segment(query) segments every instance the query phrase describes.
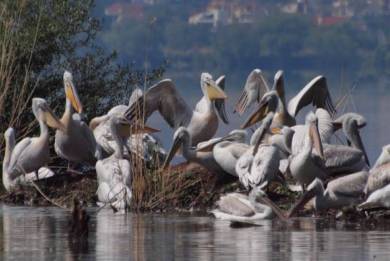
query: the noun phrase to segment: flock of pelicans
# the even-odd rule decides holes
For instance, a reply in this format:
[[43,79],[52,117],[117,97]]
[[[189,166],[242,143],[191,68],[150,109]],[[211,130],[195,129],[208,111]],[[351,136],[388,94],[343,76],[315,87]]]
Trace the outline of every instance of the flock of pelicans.
[[[40,136],[31,138],[27,137],[16,144],[14,129],[9,127],[4,134],[6,146],[3,162],[3,185],[9,191],[19,184],[55,175],[46,167],[49,161],[49,127],[56,129],[54,146],[56,154],[69,162],[68,170],[76,172],[72,166],[82,163],[95,166],[98,183],[97,195],[100,202],[121,209],[128,207],[131,200],[132,167],[130,154],[134,153],[148,160],[152,153],[165,160],[163,168],[167,168],[175,155],[179,152],[187,161],[198,163],[222,179],[236,177],[250,194],[231,193],[221,197],[212,213],[218,218],[234,221],[241,221],[271,218],[275,215],[284,220],[293,215],[311,199],[315,210],[354,208],[361,210],[390,207],[390,145],[383,147],[382,153],[374,165],[370,165],[359,131],[367,124],[365,118],[357,113],[348,113],[335,117],[336,111],[329,93],[325,76],[318,76],[313,79],[287,103],[285,95],[283,72],[279,71],[275,74],[273,88],[269,87],[260,69],[255,69],[248,75],[243,92],[233,110],[241,116],[252,106],[256,107],[240,128],[232,131],[224,137],[213,138],[217,131],[220,119],[228,125],[228,120],[225,108],[225,77],[221,76],[215,81],[209,73],[202,73],[200,83],[203,96],[192,110],[178,92],[173,82],[168,79],[160,81],[143,93],[139,88],[133,91],[128,105],[118,105],[102,116],[92,119],[88,126],[80,115],[83,110],[71,73],[65,71],[63,78],[66,98],[65,112],[60,120],[56,117],[44,99],[35,97],[32,101],[32,110],[40,125]],[[286,215],[266,195],[272,182],[302,191],[302,196]],[[166,154],[151,134],[159,130],[143,125],[154,111],[158,112],[175,131],[171,150]],[[313,105],[313,110],[307,114],[305,124],[297,124],[296,117],[300,110],[307,105]],[[347,146],[334,142],[338,130],[345,136]],[[260,123],[247,142],[249,134],[245,129],[252,127]],[[296,182],[299,186],[292,186],[291,181]]]

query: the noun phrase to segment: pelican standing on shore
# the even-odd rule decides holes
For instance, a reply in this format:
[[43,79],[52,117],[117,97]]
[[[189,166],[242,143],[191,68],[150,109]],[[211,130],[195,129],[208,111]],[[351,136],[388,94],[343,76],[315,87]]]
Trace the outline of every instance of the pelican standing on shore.
[[13,129],[9,129],[5,134],[9,141],[3,163],[3,182],[6,188],[11,188],[14,180],[22,175],[37,171],[48,163],[50,159],[49,154],[49,134],[48,125],[53,128],[63,131],[65,131],[65,127],[54,114],[44,99],[40,98],[32,98],[32,110],[39,123],[40,131],[40,136],[36,137],[26,137],[14,146],[15,142]]
[[[172,128],[176,129],[182,126],[187,128],[192,138],[191,145],[195,145],[202,141],[210,140],[215,134],[218,128],[218,113],[223,120],[227,115],[221,111],[225,108],[219,104],[218,106],[214,103],[219,100],[219,103],[227,97],[225,93],[212,78],[211,74],[205,73],[201,73],[201,87],[204,97],[199,101],[194,110],[191,110],[183,98],[181,97],[172,81],[168,79],[159,82],[146,91],[145,95],[140,98],[139,101],[130,107],[126,114],[127,119],[131,122],[141,117],[145,123],[153,111],[158,111],[165,120]],[[219,82],[223,82],[224,77],[220,77]]]
[[55,150],[58,156],[69,161],[69,163],[87,163],[91,165],[95,165],[97,159],[100,155],[96,141],[92,131],[85,122],[82,121],[79,114],[83,110],[82,105],[79,99],[76,88],[73,82],[73,77],[71,73],[67,71],[65,71],[63,76],[66,99],[65,111],[60,121],[65,126],[65,130],[57,130],[55,136]]

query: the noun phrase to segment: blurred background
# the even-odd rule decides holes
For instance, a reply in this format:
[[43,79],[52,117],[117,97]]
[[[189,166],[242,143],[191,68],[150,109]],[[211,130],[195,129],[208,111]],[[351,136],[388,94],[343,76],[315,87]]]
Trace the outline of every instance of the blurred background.
[[[142,70],[163,66],[165,71],[163,77],[168,77],[174,80],[180,92],[193,105],[201,98],[201,92],[199,87],[200,73],[207,70],[215,77],[225,74],[227,78],[228,107],[230,112],[231,122],[228,126],[221,124],[219,135],[235,128],[243,121],[231,113],[235,102],[249,72],[255,68],[262,69],[271,85],[273,76],[278,69],[284,70],[288,97],[292,97],[311,79],[317,75],[326,75],[334,103],[344,95],[348,94],[348,98],[338,110],[340,114],[344,111],[355,111],[362,114],[367,118],[368,126],[362,130],[365,144],[371,160],[375,159],[384,144],[390,143],[387,130],[390,108],[390,0],[198,0],[194,1],[174,0],[97,0],[93,14],[103,19],[102,30],[98,35],[97,39],[107,50],[116,51],[120,62]],[[159,116],[154,115],[149,121],[164,130],[160,136],[165,146],[169,146],[172,133]],[[305,112],[301,112],[299,117],[303,120]]]

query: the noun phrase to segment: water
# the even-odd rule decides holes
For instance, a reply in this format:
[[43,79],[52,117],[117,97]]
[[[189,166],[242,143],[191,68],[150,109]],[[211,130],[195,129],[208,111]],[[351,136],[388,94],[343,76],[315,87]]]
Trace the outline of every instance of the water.
[[42,208],[1,206],[0,218],[2,225],[0,231],[1,260],[206,260],[370,260],[388,260],[390,255],[390,229],[370,230],[354,225],[346,225],[342,223],[329,224],[323,220],[308,218],[295,219],[286,224],[275,221],[263,221],[262,226],[246,228],[231,228],[227,222],[216,220],[208,216],[197,216],[142,214],[114,215],[111,210],[103,210],[96,214],[95,209],[91,209],[91,216],[89,238],[85,244],[78,242],[72,243],[67,234],[69,213],[57,208]]

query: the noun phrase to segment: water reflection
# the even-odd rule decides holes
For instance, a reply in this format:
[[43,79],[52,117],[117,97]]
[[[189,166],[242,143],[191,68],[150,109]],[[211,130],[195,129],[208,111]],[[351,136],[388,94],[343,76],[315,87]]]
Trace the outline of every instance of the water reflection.
[[215,220],[209,217],[170,215],[113,215],[110,210],[103,210],[97,213],[91,210],[90,232],[88,241],[81,241],[68,236],[68,213],[56,208],[35,208],[2,206],[0,216],[2,224],[0,231],[1,260],[133,260],[137,261],[150,260],[302,260],[385,260],[389,257],[390,229],[370,231],[358,224],[348,225],[337,222],[327,222],[317,219],[296,219],[286,224],[273,221],[263,221],[259,227],[232,229],[227,222]]

